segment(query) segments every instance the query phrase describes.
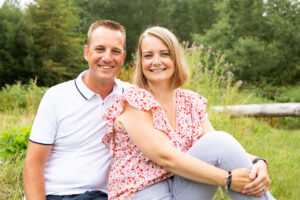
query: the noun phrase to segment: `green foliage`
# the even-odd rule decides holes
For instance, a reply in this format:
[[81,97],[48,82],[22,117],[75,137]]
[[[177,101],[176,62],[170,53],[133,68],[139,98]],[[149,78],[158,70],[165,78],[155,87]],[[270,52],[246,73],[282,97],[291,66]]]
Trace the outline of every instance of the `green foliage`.
[[0,134],[0,157],[2,157],[6,159],[15,155],[18,153],[21,154],[25,154],[27,147],[31,128],[29,127],[25,127],[25,126],[20,129],[14,128],[13,128],[9,130],[5,131]]
[[127,60],[132,61],[134,57],[133,56],[136,50],[138,39],[140,35],[147,27],[156,25],[163,26],[173,31],[178,36],[181,41],[187,40],[191,40],[191,33],[195,32],[202,33],[214,23],[218,14],[214,6],[214,2],[220,2],[220,0],[213,0],[209,1],[203,0],[154,0],[150,1],[142,0],[132,0],[128,1],[120,0],[112,0],[108,1],[104,0],[74,0],[75,4],[81,9],[80,16],[82,20],[80,30],[85,35],[91,23],[98,19],[111,19],[121,23],[127,29]]
[[300,77],[300,70],[299,66],[300,60],[300,37],[299,33],[300,29],[300,1],[276,0],[266,1],[260,0],[256,1],[246,0],[242,1],[236,0],[226,0],[218,4],[217,8],[220,16],[216,24],[204,34],[194,34],[194,39],[196,43],[203,44],[214,48],[220,50],[227,55],[227,61],[234,64],[232,69],[238,79],[241,79],[249,83],[262,86],[267,85],[278,85],[298,84]]
[[232,65],[225,62],[225,56],[219,52],[213,52],[211,48],[206,48],[202,46],[193,45],[188,48],[188,44],[185,42],[185,56],[189,66],[190,70],[190,77],[184,87],[193,91],[197,92],[203,96],[208,99],[210,105],[220,105],[237,104],[242,102],[237,100],[238,90],[242,83],[242,81],[240,80],[234,83],[233,80],[233,74],[230,70],[231,66]]
[[37,108],[41,99],[45,92],[47,88],[43,87],[39,87],[37,86],[35,81],[31,80],[30,80],[29,84],[23,84],[23,85],[19,82],[13,85],[9,85],[7,84],[1,89],[0,94],[0,111],[2,112],[15,109],[19,109],[21,108],[27,110],[31,110],[35,111]]
[[0,199],[3,200],[18,200],[23,199],[24,195],[23,188],[22,174],[24,163],[24,153],[17,153],[8,159],[2,160],[3,162],[1,166],[0,167],[0,188],[1,186],[0,195]]
[[295,86],[297,87],[281,87],[276,89],[275,100],[277,102],[300,102],[300,86]]
[[6,1],[0,9],[0,74],[0,88],[5,84],[12,84],[16,81],[20,81],[25,82],[29,81],[30,77],[34,78],[34,74],[35,70],[33,63],[28,61],[33,59],[31,55],[28,51],[32,46],[32,36],[30,35],[30,31],[24,18],[24,15],[20,9],[11,1]]
[[54,0],[50,1],[44,0],[36,0],[36,4],[31,4],[27,10],[27,19],[30,24],[30,30],[33,37],[34,38],[32,42],[33,46],[30,50],[33,57],[33,61],[36,68],[36,72],[38,79],[38,84],[47,86],[52,85],[75,76],[86,66],[83,64],[82,49],[81,43],[82,43],[81,35],[75,32],[79,24],[79,19],[77,15],[77,11],[71,0]]

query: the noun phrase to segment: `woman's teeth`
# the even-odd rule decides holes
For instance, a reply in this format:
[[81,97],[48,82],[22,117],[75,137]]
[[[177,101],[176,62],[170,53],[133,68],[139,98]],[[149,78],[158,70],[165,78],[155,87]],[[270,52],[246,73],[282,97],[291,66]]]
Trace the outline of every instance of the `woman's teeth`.
[[161,68],[163,69],[150,69],[151,72],[158,72],[166,70],[166,68]]

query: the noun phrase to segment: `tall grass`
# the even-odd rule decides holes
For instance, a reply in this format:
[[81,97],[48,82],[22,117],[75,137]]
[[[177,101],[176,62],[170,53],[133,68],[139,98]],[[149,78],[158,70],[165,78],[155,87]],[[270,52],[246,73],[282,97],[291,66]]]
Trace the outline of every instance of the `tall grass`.
[[[300,158],[300,129],[296,128],[293,130],[285,129],[281,129],[281,126],[271,126],[266,121],[253,118],[230,118],[230,116],[224,113],[214,113],[209,107],[215,105],[221,105],[265,102],[267,100],[256,96],[251,92],[242,93],[238,90],[243,81],[233,82],[233,75],[230,71],[231,65],[224,62],[224,55],[205,47],[185,44],[184,49],[188,64],[192,75],[184,87],[197,92],[208,99],[208,111],[211,122],[217,130],[223,130],[233,135],[244,147],[248,152],[267,158],[270,164],[269,172],[272,182],[270,190],[273,195],[278,199],[283,200],[296,200],[300,195],[300,184],[299,180],[300,174],[299,168]],[[11,133],[14,137],[6,137],[6,141],[2,137],[0,145],[0,150],[11,149],[10,146],[19,146],[15,139],[21,137],[26,138],[28,133],[21,134],[23,126],[30,127],[32,123],[38,104],[46,88],[38,88],[33,80],[30,84],[25,86],[19,83],[11,86],[5,86],[0,92],[0,126],[0,135]],[[4,164],[0,165],[0,199],[22,199],[23,193],[22,182],[21,180],[24,154],[20,151],[15,151],[12,155],[0,158]],[[118,77],[125,81],[132,81],[132,75],[134,68],[134,64],[130,64],[123,68]],[[230,199],[219,190],[214,200]],[[278,124],[277,120],[273,120],[273,123]],[[17,130],[18,133],[13,132]]]
[[234,74],[230,70],[231,64],[225,62],[225,55],[219,52],[215,52],[210,48],[206,48],[203,46],[198,46],[194,44],[189,47],[187,42],[184,45],[184,50],[187,63],[190,69],[190,77],[184,87],[192,90],[199,93],[203,96],[207,98],[211,105],[217,105],[240,104],[245,103],[245,98],[235,98],[239,95],[238,90],[242,83],[242,79],[234,83],[233,78]]

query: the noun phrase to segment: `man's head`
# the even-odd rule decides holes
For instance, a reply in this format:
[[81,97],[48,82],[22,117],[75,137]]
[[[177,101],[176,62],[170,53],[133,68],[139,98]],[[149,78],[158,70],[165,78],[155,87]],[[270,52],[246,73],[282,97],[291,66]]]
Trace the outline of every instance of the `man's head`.
[[117,22],[110,20],[97,20],[97,21],[90,25],[87,36],[87,45],[89,45],[91,36],[93,34],[94,30],[100,27],[106,28],[111,30],[120,31],[123,36],[124,40],[124,50],[126,47],[126,31],[124,27],[120,24]]
[[126,54],[125,47],[125,41],[126,33],[124,27],[118,23],[110,20],[98,20],[90,26],[88,33],[87,45],[84,48],[84,56],[89,66],[89,73],[88,78],[89,86],[93,88],[99,83],[113,83],[116,76],[124,62]]

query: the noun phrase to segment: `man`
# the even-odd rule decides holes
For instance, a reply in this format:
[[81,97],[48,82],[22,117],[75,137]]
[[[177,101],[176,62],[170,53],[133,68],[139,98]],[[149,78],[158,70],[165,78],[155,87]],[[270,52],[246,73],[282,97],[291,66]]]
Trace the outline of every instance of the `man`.
[[25,160],[24,175],[24,189],[27,200],[76,199],[107,199],[107,183],[111,159],[109,151],[102,142],[102,138],[105,132],[106,123],[102,119],[102,115],[111,104],[116,97],[121,94],[128,85],[115,78],[120,69],[126,56],[125,47],[126,33],[124,27],[116,22],[108,20],[98,20],[89,27],[87,44],[84,48],[84,57],[88,63],[89,70],[81,73],[77,79],[56,85],[48,90],[41,101],[31,132],[27,155]]

